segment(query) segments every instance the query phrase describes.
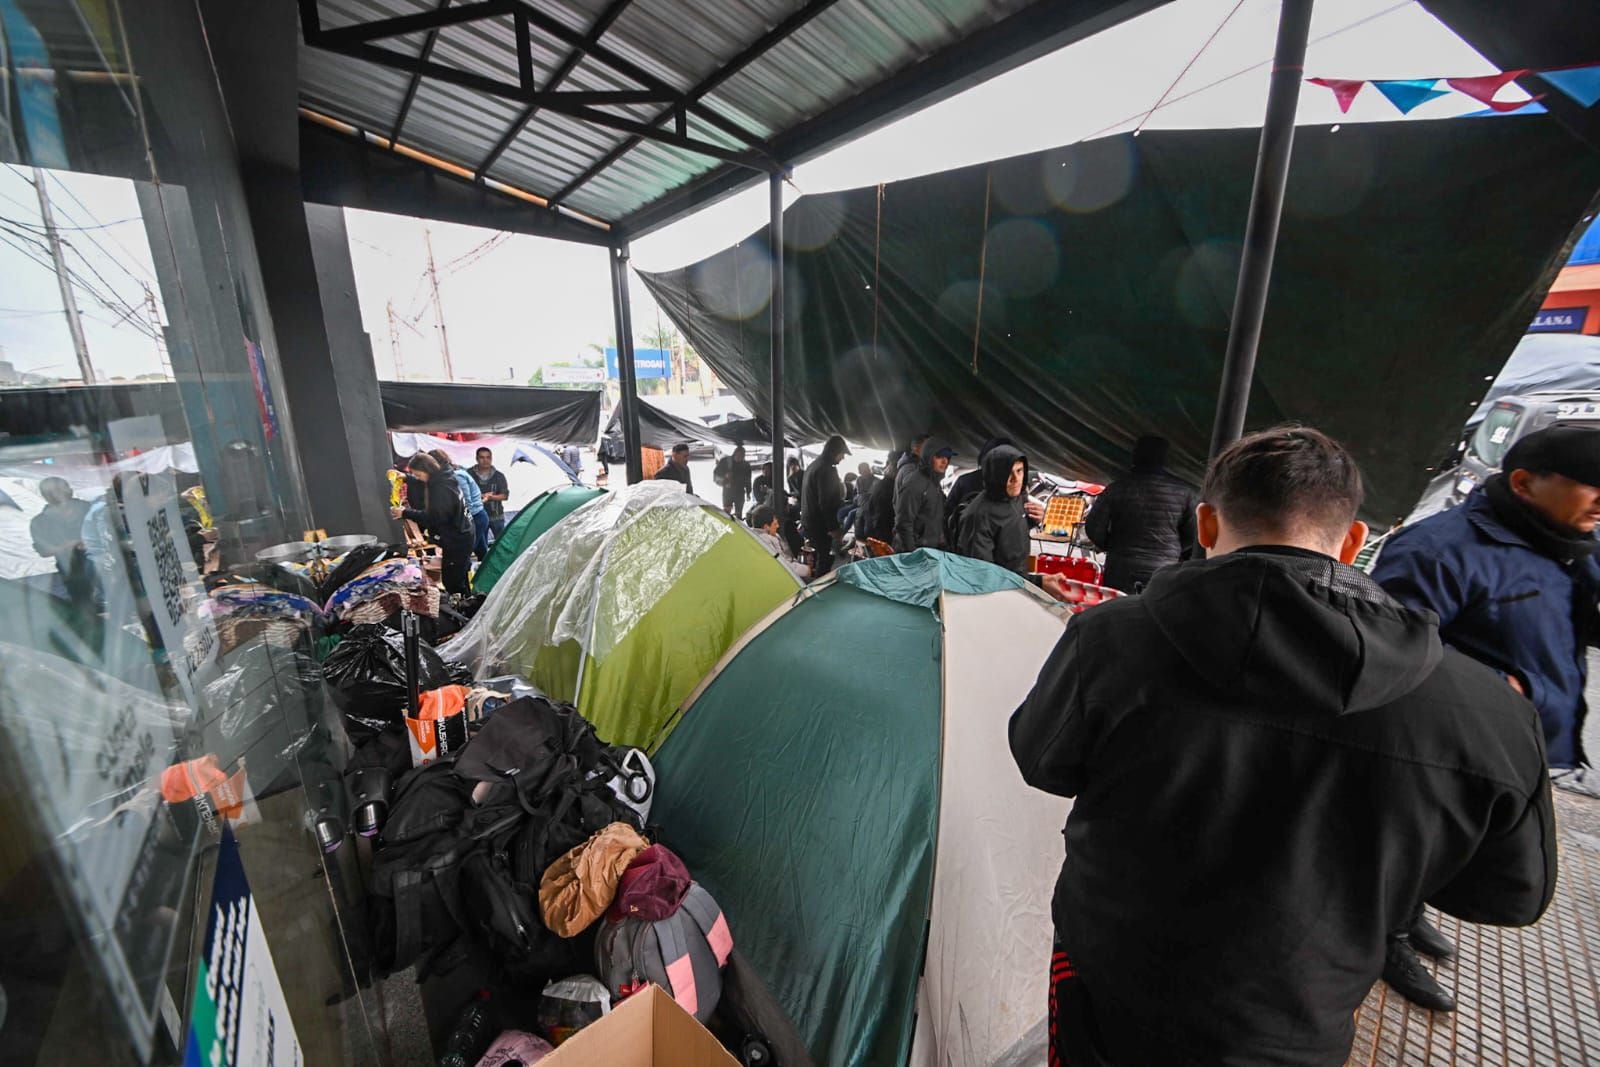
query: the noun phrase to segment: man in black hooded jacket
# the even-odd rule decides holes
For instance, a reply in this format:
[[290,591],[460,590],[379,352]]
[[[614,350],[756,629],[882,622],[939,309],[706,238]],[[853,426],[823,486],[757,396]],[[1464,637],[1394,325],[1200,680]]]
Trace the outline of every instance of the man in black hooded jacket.
[[1027,782],[1075,801],[1065,829],[1067,855],[1052,904],[1057,938],[1050,989],[1056,1049],[1071,1067],[1207,1064],[1336,1067],[1346,1061],[1353,1035],[1353,1015],[1384,967],[1386,937],[1423,901],[1471,922],[1518,925],[1536,922],[1553,895],[1556,873],[1553,817],[1540,723],[1532,707],[1491,670],[1441,645],[1434,614],[1402,606],[1349,563],[1363,544],[1360,472],[1343,448],[1314,430],[1289,426],[1246,437],[1215,459],[1201,498],[1197,534],[1212,558],[1165,569],[1141,595],[1096,606],[1072,621],[1010,726],[1011,749]]
[[962,510],[956,547],[962,555],[986,561],[1019,573],[1028,573],[1031,546],[1029,526],[1031,520],[1042,515],[1042,507],[1026,498],[1027,460],[1018,450],[1008,444],[995,444],[987,450],[981,465],[983,481],[979,495],[966,501]]

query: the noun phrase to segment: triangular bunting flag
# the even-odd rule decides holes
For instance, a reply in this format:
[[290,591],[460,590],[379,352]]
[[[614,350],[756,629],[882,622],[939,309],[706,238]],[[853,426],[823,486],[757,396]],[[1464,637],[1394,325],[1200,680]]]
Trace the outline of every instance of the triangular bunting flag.
[[1447,91],[1434,88],[1438,78],[1430,79],[1380,80],[1372,82],[1376,89],[1389,100],[1392,105],[1404,115],[1422,104],[1437,97],[1447,95]]
[[1578,103],[1587,108],[1600,101],[1600,65],[1561,70],[1540,71],[1541,77]]
[[1366,82],[1362,80],[1310,78],[1309,83],[1330,89],[1335,95],[1341,113],[1347,113],[1353,101]]
[[[1497,101],[1493,98],[1504,86],[1529,72],[1525,69],[1501,72],[1495,75],[1467,78],[1449,78],[1448,83],[1451,87],[1497,111],[1513,111],[1525,106],[1529,101],[1525,100],[1509,101]],[[1534,100],[1542,99],[1542,96],[1534,96]]]

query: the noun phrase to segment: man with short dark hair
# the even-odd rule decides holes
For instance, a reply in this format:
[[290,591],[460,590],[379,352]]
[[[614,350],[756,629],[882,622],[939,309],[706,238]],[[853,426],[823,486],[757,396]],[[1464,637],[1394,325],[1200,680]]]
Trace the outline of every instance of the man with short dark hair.
[[844,530],[840,515],[844,499],[844,490],[836,467],[850,452],[842,436],[834,435],[827,439],[821,453],[806,469],[803,479],[801,499],[801,521],[815,554],[814,576],[820,577],[830,572],[835,556],[842,551]]
[[671,480],[679,482],[685,486],[688,493],[693,495],[694,491],[689,465],[690,446],[686,443],[679,443],[673,447],[668,461],[655,475],[656,480]]
[[1140,591],[1158,569],[1191,557],[1195,541],[1195,495],[1192,487],[1166,471],[1168,441],[1158,436],[1141,436],[1134,445],[1130,472],[1114,481],[1094,501],[1085,520],[1085,533],[1106,555],[1103,585],[1128,593]]
[[491,448],[481,447],[475,453],[476,463],[467,472],[479,489],[490,530],[497,540],[505,530],[504,505],[509,496],[508,485],[505,475],[494,468]]
[[1029,784],[1076,800],[1065,827],[1066,858],[1052,904],[1057,944],[1051,966],[1052,1031],[1060,1061],[1078,1067],[1099,1065],[1234,1064],[1337,1067],[1349,1056],[1355,1012],[1384,967],[1387,936],[1423,901],[1469,921],[1523,926],[1538,920],[1552,897],[1556,877],[1553,814],[1538,721],[1533,709],[1486,667],[1442,645],[1433,613],[1403,606],[1350,563],[1364,543],[1361,475],[1347,451],[1315,429],[1284,427],[1246,436],[1214,459],[1198,506],[1197,535],[1211,557],[1158,571],[1142,596],[1109,601],[1074,618],[1009,727],[1012,753]]

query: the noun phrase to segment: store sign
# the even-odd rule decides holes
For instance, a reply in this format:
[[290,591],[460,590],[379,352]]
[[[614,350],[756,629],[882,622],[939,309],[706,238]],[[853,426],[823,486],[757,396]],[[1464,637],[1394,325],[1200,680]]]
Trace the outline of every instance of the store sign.
[[[665,379],[671,377],[671,354],[669,350],[650,348],[635,348],[634,353],[635,379]],[[620,372],[616,348],[607,348],[605,352],[607,378],[620,381]]]
[[1527,329],[1528,333],[1549,332],[1581,332],[1589,309],[1585,307],[1574,307],[1570,308],[1542,308],[1537,312],[1533,321]]
[[555,366],[545,366],[542,371],[542,381],[546,384],[603,384],[606,378],[606,369],[601,367]]
[[199,575],[181,517],[176,483],[168,473],[126,478],[123,487],[124,516],[145,592],[165,649],[186,701],[196,707],[196,689],[213,675],[220,647],[213,620],[198,613],[196,599]]
[[185,1067],[299,1067],[305,1061],[232,831],[225,829],[219,850],[202,958],[199,962],[184,1058]]

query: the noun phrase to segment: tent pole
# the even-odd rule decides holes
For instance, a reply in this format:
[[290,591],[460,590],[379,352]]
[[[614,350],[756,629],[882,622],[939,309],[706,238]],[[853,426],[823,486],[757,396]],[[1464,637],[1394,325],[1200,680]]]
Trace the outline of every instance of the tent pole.
[[785,518],[787,483],[784,465],[784,377],[785,301],[783,254],[784,241],[783,192],[784,172],[774,171],[769,177],[770,209],[769,243],[772,262],[772,291],[770,304],[771,398],[770,420],[772,435],[772,501],[780,522]]
[[1212,458],[1243,434],[1251,385],[1265,310],[1293,143],[1298,98],[1304,74],[1304,64],[1313,0],[1283,0],[1268,98],[1256,169],[1210,449]]
[[610,264],[620,382],[620,402],[626,462],[626,479],[629,484],[635,484],[643,480],[637,388],[627,270],[629,257],[629,247],[625,242],[610,250]]

